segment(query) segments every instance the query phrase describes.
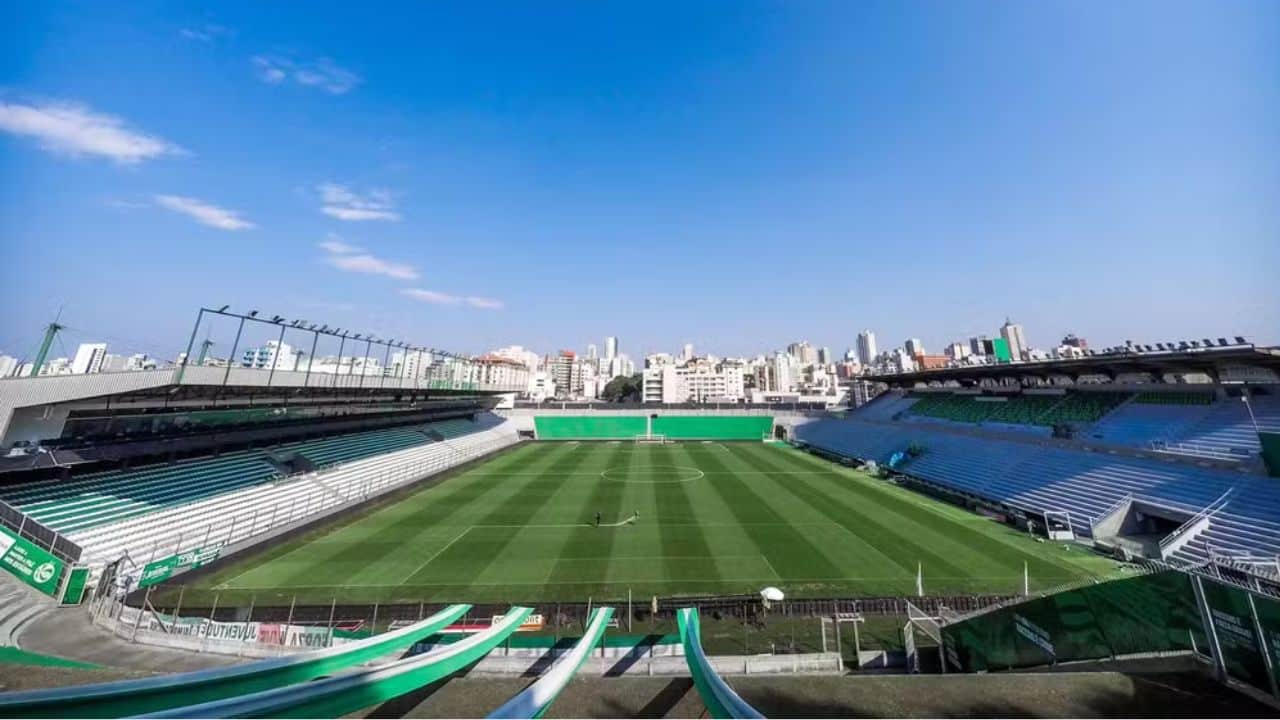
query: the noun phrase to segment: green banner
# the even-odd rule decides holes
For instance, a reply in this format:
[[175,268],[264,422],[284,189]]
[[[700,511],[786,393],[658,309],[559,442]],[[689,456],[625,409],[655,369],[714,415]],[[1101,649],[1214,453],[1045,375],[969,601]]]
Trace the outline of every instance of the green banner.
[[1097,584],[1027,601],[943,627],[947,667],[969,672],[1025,667],[1146,652],[1186,650],[1192,647],[1206,648],[1190,578],[1181,572],[1169,571]]
[[162,582],[172,576],[177,565],[177,556],[169,556],[147,563],[144,567],[138,581],[138,587],[142,588]]
[[1280,687],[1280,601],[1273,600],[1255,595],[1254,600],[1255,606],[1264,637],[1264,643],[1271,661],[1272,671],[1277,687]]
[[66,585],[60,602],[65,605],[75,605],[80,603],[83,599],[84,594],[89,574],[89,568],[77,567],[72,569]]
[[0,565],[26,583],[51,596],[55,595],[64,569],[63,561],[27,540],[15,534],[6,528],[0,527]]
[[195,569],[211,562],[220,556],[221,545],[208,548],[193,548],[176,555],[172,555],[147,563],[144,567],[138,582],[138,587],[143,588],[163,582],[178,572]]
[[1229,676],[1266,692],[1270,692],[1270,681],[1262,649],[1254,625],[1247,591],[1210,581],[1202,582],[1206,601],[1210,610],[1219,645],[1222,652],[1222,662]]

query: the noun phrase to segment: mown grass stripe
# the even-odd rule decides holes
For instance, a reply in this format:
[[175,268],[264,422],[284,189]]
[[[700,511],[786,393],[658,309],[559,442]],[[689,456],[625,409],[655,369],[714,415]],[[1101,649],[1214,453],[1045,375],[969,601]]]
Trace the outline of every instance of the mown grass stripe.
[[[1005,528],[996,528],[994,524],[954,523],[943,524],[930,521],[934,513],[914,501],[920,495],[908,495],[909,491],[884,484],[879,486],[865,476],[849,478],[828,468],[812,475],[814,480],[882,507],[888,515],[904,522],[913,522],[920,527],[917,536],[932,537],[938,541],[951,543],[952,558],[961,554],[975,575],[984,575],[1001,571],[1016,575],[1022,570],[1023,562],[1027,562],[1031,572],[1040,577],[1060,577],[1068,579],[1083,575],[1077,566],[1015,547],[991,536],[993,530],[1008,534]],[[749,449],[749,454],[766,459],[770,457],[770,448]],[[773,457],[787,457],[779,454]]]
[[[489,567],[506,561],[505,552],[520,528],[491,528],[485,534],[473,533],[467,543],[456,544],[405,583],[410,584],[430,577],[453,576],[481,577]],[[586,453],[571,451],[557,457],[547,468],[543,475],[527,482],[505,502],[493,507],[477,524],[501,524],[514,518],[529,519],[548,503],[565,481],[558,473],[565,471],[572,471],[586,459]]]
[[[551,585],[564,581],[571,581],[581,576],[584,569],[593,568],[601,578],[607,577],[614,541],[619,530],[615,528],[597,528],[589,525],[572,529],[565,533],[565,539],[547,578],[547,583]],[[595,511],[601,513],[603,522],[614,522],[622,517],[622,507],[623,484],[598,478],[576,506],[575,514],[583,523],[593,523]],[[617,445],[600,448],[583,449],[578,452],[591,453],[593,461],[601,462],[607,468],[619,454]],[[586,568],[578,561],[590,560]]]
[[[774,568],[786,568],[785,575],[817,577],[839,576],[841,572],[826,556],[824,549],[816,546],[789,524],[747,483],[731,474],[708,476],[704,482],[710,482],[724,504],[740,523],[765,522],[776,522],[778,525],[743,525],[755,546]],[[716,454],[709,453],[702,459],[709,467],[723,472],[729,468]]]

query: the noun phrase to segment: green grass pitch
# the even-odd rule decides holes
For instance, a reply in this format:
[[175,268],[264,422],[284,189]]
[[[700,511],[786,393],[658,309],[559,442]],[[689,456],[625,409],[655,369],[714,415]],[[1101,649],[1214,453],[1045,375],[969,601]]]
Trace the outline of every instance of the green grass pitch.
[[1025,562],[1033,590],[1117,572],[1117,564],[1077,548],[1036,540],[992,521],[787,447],[762,443],[686,443],[662,445],[530,442],[412,495],[259,552],[201,578],[186,590],[189,599],[217,592],[225,604],[253,599],[260,604],[329,602],[439,602],[578,601],[635,597],[752,593],[773,584],[794,597],[902,596],[915,594],[917,567],[922,567],[926,594],[1020,592]]

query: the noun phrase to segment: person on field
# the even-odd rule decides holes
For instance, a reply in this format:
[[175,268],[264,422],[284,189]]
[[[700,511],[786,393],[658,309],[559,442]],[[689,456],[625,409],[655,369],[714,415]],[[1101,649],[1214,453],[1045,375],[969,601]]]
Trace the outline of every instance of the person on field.
[[601,512],[596,512],[595,517],[595,524],[597,528],[601,525],[602,517]]

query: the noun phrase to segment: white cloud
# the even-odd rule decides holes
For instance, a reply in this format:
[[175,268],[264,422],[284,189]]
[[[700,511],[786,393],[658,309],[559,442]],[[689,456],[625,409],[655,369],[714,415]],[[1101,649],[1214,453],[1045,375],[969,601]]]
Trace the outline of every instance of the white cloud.
[[188,216],[202,224],[223,230],[236,231],[254,228],[254,224],[241,218],[237,212],[218,207],[194,198],[181,196],[167,195],[155,195],[154,199],[156,203],[165,208]]
[[147,203],[116,199],[106,201],[109,207],[121,210],[132,210],[150,207],[151,206]]
[[367,253],[361,248],[343,242],[332,235],[329,240],[319,243],[319,247],[326,251],[325,263],[343,271],[385,275],[396,279],[413,280],[419,277],[417,270],[410,265],[386,260]]
[[94,112],[82,105],[53,103],[36,106],[0,102],[0,129],[18,135],[35,137],[46,150],[73,156],[88,155],[106,157],[122,164],[134,164],[164,155],[186,154],[181,148],[161,138],[132,130],[118,117]]
[[330,234],[329,239],[323,242],[319,243],[319,247],[330,253],[337,254],[350,254],[363,252],[363,248],[345,243],[338,235]]
[[362,82],[362,78],[357,74],[338,66],[326,57],[311,61],[300,61],[285,57],[269,55],[254,56],[252,60],[258,70],[260,79],[270,84],[279,84],[289,79],[302,86],[317,87],[336,95],[345,94]]
[[199,27],[185,27],[180,30],[180,34],[185,38],[205,42],[210,42],[218,37],[229,34],[229,29],[223,26],[215,24],[205,24]]
[[500,310],[505,306],[501,301],[494,299],[474,296],[462,297],[436,291],[417,288],[405,288],[400,291],[405,296],[424,302],[442,305],[458,305],[464,303],[472,307],[493,310]]
[[367,221],[399,221],[401,217],[395,210],[393,198],[390,193],[384,190],[370,190],[362,195],[351,191],[347,187],[333,183],[326,183],[318,186],[323,205],[321,211],[325,214],[340,220],[352,222]]
[[466,298],[466,302],[473,307],[484,309],[498,310],[503,309],[504,305],[502,301],[494,299],[474,296],[470,296]]
[[402,294],[417,300],[434,304],[456,305],[462,302],[462,298],[444,293],[418,288],[406,288],[401,290]]

